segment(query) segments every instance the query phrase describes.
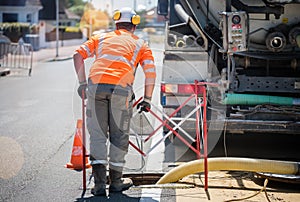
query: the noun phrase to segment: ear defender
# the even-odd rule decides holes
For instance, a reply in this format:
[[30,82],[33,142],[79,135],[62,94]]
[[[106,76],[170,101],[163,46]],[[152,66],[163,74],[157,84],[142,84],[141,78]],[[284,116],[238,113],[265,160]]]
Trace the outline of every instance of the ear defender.
[[121,18],[121,14],[120,10],[116,10],[113,15],[113,20],[116,21],[120,19]]
[[133,25],[137,25],[140,24],[140,16],[138,15],[133,15],[131,19],[131,21]]
[[138,15],[133,11],[130,8],[126,9],[128,8],[114,11],[113,16],[114,17],[112,17],[115,22],[116,23],[125,22],[129,22],[133,24],[133,25],[137,25],[140,24],[140,16]]

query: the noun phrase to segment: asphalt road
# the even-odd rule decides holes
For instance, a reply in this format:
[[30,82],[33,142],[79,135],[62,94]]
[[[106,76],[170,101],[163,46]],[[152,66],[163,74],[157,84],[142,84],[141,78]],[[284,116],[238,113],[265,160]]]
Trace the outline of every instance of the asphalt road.
[[7,160],[0,165],[6,167],[1,169],[0,189],[1,196],[0,200],[7,201],[39,201],[48,201],[61,199],[66,196],[76,198],[76,193],[71,191],[76,187],[80,187],[80,175],[68,170],[63,167],[70,157],[70,153],[72,144],[71,142],[73,135],[76,118],[76,114],[75,105],[73,101],[74,91],[76,84],[75,76],[70,61],[41,63],[35,65],[32,77],[29,77],[25,74],[16,74],[0,79],[1,92],[0,117],[1,158]]

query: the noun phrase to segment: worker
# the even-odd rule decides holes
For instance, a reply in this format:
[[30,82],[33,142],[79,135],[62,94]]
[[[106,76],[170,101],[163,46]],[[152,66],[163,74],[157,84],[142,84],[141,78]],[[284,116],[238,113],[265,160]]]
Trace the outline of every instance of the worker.
[[[87,107],[86,112],[87,122],[87,126],[90,136],[90,157],[95,185],[91,191],[93,195],[99,196],[106,195],[107,167],[109,168],[109,192],[119,192],[127,189],[131,187],[133,183],[130,178],[122,178],[125,161],[125,155],[128,153],[130,120],[132,112],[133,92],[132,88],[135,77],[135,73],[139,64],[142,68],[145,75],[144,98],[137,106],[140,111],[148,112],[151,107],[151,99],[155,83],[156,75],[153,54],[146,42],[134,35],[135,28],[140,22],[140,16],[135,13],[131,8],[126,7],[114,12],[113,17],[116,27],[114,31],[93,36],[76,50],[73,56],[73,60],[79,83],[78,93],[83,99],[87,99]],[[90,69],[88,79],[86,80],[84,60],[90,57],[96,57]]]

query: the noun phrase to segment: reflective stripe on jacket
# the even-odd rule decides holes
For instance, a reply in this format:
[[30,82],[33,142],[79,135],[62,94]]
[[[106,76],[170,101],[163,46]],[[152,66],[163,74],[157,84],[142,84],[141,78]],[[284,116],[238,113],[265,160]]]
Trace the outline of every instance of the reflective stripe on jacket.
[[76,51],[81,54],[84,59],[95,56],[95,60],[90,70],[89,77],[94,84],[101,83],[120,85],[124,87],[128,85],[132,86],[136,69],[139,63],[142,67],[146,78],[145,83],[154,83],[156,76],[154,60],[152,52],[146,43],[141,39],[127,31],[122,29],[111,32],[93,36],[93,37],[82,45]]

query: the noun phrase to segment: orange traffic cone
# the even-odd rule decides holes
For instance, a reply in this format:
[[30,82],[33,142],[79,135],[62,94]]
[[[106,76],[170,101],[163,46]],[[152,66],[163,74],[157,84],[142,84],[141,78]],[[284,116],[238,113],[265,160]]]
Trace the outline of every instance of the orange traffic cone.
[[[82,133],[82,120],[78,118],[77,123],[76,132],[74,138],[73,148],[72,150],[71,161],[64,166],[67,168],[68,168],[76,170],[82,170],[83,168],[83,156]],[[90,168],[91,166],[88,162],[88,158],[86,155],[85,158],[86,168]]]

